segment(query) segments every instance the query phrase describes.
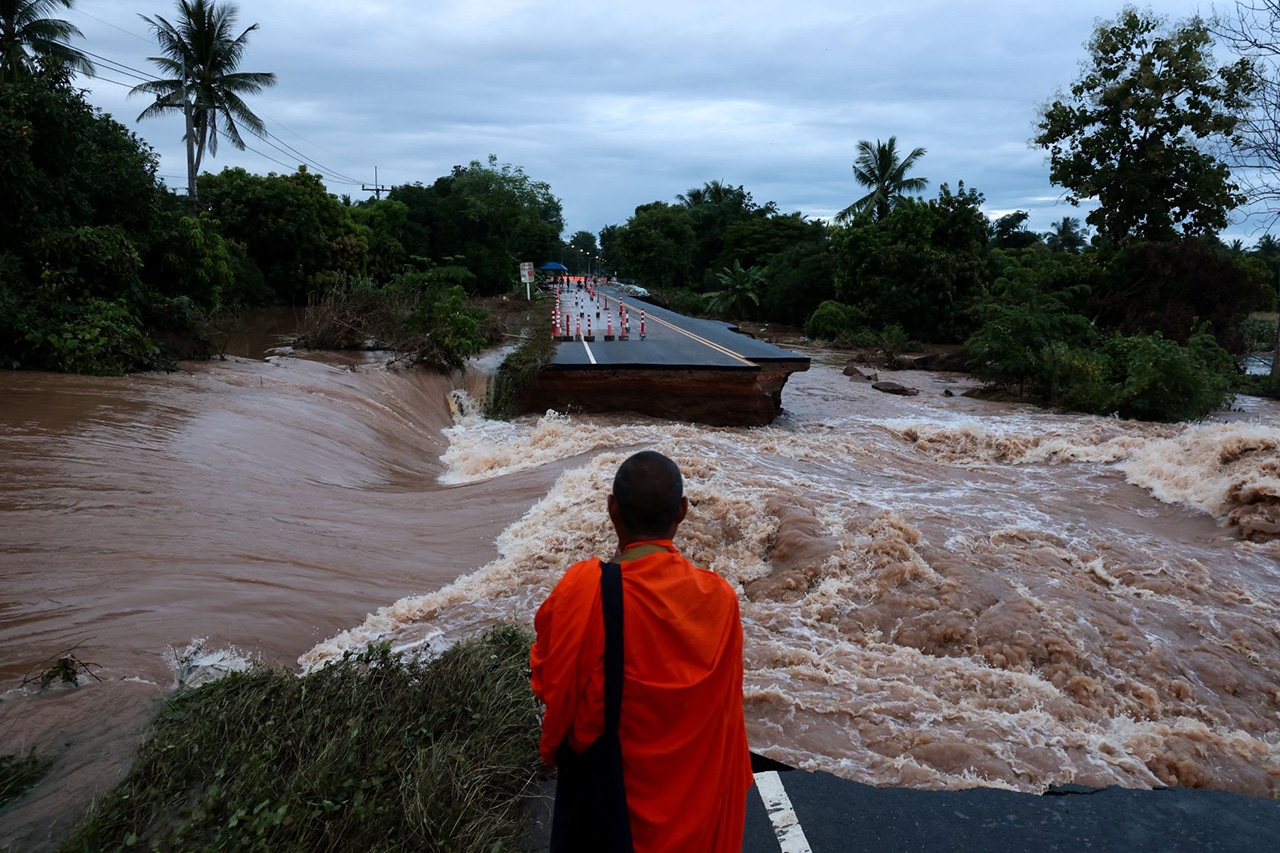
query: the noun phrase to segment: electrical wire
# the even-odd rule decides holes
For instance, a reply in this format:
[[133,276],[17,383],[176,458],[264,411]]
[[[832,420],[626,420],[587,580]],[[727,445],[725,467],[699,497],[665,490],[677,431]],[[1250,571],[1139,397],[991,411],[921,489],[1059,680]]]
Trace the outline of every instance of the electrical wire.
[[[338,184],[352,186],[363,186],[363,182],[337,170],[328,168],[313,158],[309,157],[267,129],[265,135],[259,137],[268,145],[286,156],[292,155],[300,158],[302,162],[315,169],[328,180]],[[147,72],[87,50],[80,50],[87,56],[107,65],[107,70],[145,82],[150,82],[154,79]],[[325,152],[358,166],[363,165],[323,147],[289,128],[274,118],[259,111],[260,115],[291,134]],[[77,8],[73,10],[98,22],[150,44],[150,40]],[[293,171],[294,167],[254,149],[249,149],[272,162]],[[94,74],[88,76],[131,89],[132,85]]]

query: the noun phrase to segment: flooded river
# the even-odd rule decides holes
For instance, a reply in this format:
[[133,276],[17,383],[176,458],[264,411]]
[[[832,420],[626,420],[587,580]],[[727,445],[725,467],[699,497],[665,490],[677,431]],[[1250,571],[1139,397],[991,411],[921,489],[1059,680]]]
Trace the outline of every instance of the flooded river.
[[[249,359],[186,365],[182,372],[109,379],[0,372],[0,753],[36,746],[57,759],[48,783],[0,816],[0,842],[37,848],[118,775],[161,698],[174,684],[261,660],[305,668],[375,639],[404,648],[437,648],[499,619],[525,623],[569,563],[614,548],[603,501],[616,464],[635,448],[655,447],[681,463],[692,508],[676,544],[739,588],[746,635],[746,712],[752,748],[782,760],[874,784],[946,789],[982,785],[1038,792],[1053,784],[1196,785],[1280,797],[1280,406],[1248,397],[1207,424],[1167,426],[1052,413],[960,397],[967,378],[907,372],[893,378],[923,390],[918,398],[888,397],[842,375],[838,357],[816,351],[813,370],[792,377],[784,393],[785,417],[766,429],[718,429],[616,416],[546,416],[493,424],[476,415],[478,371],[454,378],[385,369],[363,357]],[[36,690],[22,682],[69,652],[96,674],[77,689]]]

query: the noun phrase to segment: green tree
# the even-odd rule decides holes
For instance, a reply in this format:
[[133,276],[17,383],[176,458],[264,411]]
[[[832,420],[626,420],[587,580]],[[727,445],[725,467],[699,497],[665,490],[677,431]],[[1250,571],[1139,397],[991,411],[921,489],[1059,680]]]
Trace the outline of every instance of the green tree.
[[603,270],[594,259],[599,255],[599,249],[596,242],[596,235],[588,231],[580,230],[572,235],[568,242],[569,251],[566,259],[571,270],[578,273],[585,273],[589,271],[600,274]]
[[900,325],[912,339],[940,342],[961,341],[971,330],[970,308],[983,295],[987,273],[985,249],[988,221],[981,209],[982,195],[961,185],[955,193],[944,183],[936,199],[926,202],[908,199],[893,208],[882,221],[861,217],[833,235],[834,273],[837,299],[860,310],[874,328]]
[[822,239],[826,228],[822,222],[808,222],[800,212],[785,215],[757,215],[739,219],[726,228],[723,237],[723,252],[716,262],[721,268],[728,267],[736,260],[747,266],[767,266],[773,258],[793,245]]
[[546,182],[534,180],[519,167],[501,163],[491,154],[486,163],[476,160],[465,166],[456,166],[429,186],[418,184],[393,187],[389,199],[403,203],[409,208],[404,246],[410,255],[424,256],[443,263],[447,257],[455,259],[474,275],[467,285],[473,294],[490,295],[508,291],[518,281],[519,263],[526,260],[538,261],[558,257],[562,247],[563,217],[561,204]]
[[676,197],[678,204],[686,209],[697,240],[697,248],[693,261],[693,279],[712,278],[711,268],[726,266],[729,261],[724,259],[726,235],[733,226],[751,217],[765,217],[777,211],[772,202],[762,206],[757,205],[748,191],[741,185],[735,186],[719,180],[711,180],[699,188],[693,188]]
[[1018,210],[999,218],[992,223],[990,241],[992,248],[1003,249],[1023,249],[1040,243],[1041,239],[1039,235],[1026,229],[1026,222],[1030,214],[1026,211]]
[[277,82],[274,73],[237,71],[250,34],[259,27],[252,24],[237,36],[233,36],[238,10],[237,5],[213,0],[179,0],[176,24],[158,15],[154,18],[141,16],[152,28],[163,55],[148,58],[168,76],[136,85],[129,94],[152,94],[156,100],[139,115],[138,120],[183,111],[185,102],[191,104],[195,137],[194,171],[199,173],[205,150],[216,157],[219,135],[223,136],[239,150],[246,148],[238,125],[261,137],[267,133],[261,119],[251,111],[243,99],[243,95],[256,94]]
[[365,273],[369,250],[366,231],[362,233],[353,218],[352,211],[327,191],[319,176],[303,167],[295,174],[258,176],[238,167],[225,169],[221,173],[200,175],[199,193],[211,217],[220,222],[223,236],[244,246],[280,302],[304,303],[309,292],[334,284],[342,274]]
[[647,287],[686,287],[690,284],[697,245],[697,240],[688,210],[681,206],[657,202],[636,207],[634,214],[617,233],[615,239],[616,250],[627,272],[638,279]]
[[926,149],[917,146],[904,158],[900,158],[897,150],[896,136],[891,136],[888,142],[860,140],[857,145],[858,153],[852,168],[856,182],[871,191],[837,214],[834,221],[845,224],[859,213],[870,211],[876,220],[883,220],[893,208],[907,199],[907,193],[921,193],[927,188],[928,179],[920,177],[909,178],[905,176],[926,153]]
[[52,60],[91,76],[94,72],[94,66],[82,52],[69,46],[68,41],[73,37],[84,37],[79,29],[67,21],[49,16],[57,7],[72,8],[74,0],[0,0],[0,84],[17,75],[33,71],[41,59]]
[[1213,141],[1234,139],[1240,116],[1256,83],[1248,60],[1214,68],[1210,31],[1198,17],[1170,29],[1160,17],[1127,6],[1115,21],[1100,24],[1088,45],[1090,55],[1082,76],[1072,85],[1069,96],[1060,95],[1042,109],[1034,143],[1049,151],[1052,181],[1068,190],[1068,202],[1097,198],[1100,206],[1085,217],[1104,239],[1117,243],[1129,240],[1171,240],[1180,234],[1210,234],[1226,226],[1228,212],[1244,201],[1226,165],[1208,149]]
[[817,239],[792,245],[769,260],[766,275],[766,288],[762,298],[762,315],[771,320],[801,326],[822,302],[835,299],[833,255],[826,229]]
[[744,269],[738,260],[734,260],[732,267],[721,270],[715,275],[721,289],[707,294],[707,307],[710,312],[727,316],[732,319],[747,319],[760,306],[760,293],[764,285],[764,274],[762,270],[754,266]]
[[[205,240],[196,228],[166,229],[166,195],[156,181],[156,154],[119,123],[89,105],[69,83],[64,69],[51,69],[49,74],[21,75],[0,86],[0,175],[4,176],[5,209],[0,218],[0,364],[107,374],[166,365],[153,338],[158,329],[181,342],[183,355],[197,354],[199,309],[225,301],[225,277],[218,267],[218,239]],[[195,261],[189,278],[169,278],[160,259],[173,252],[190,257],[203,243],[214,266]]]

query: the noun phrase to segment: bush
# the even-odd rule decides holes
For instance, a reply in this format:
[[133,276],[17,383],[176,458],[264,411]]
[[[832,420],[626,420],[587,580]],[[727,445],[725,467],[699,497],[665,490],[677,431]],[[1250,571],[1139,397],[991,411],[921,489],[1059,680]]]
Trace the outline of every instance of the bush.
[[686,316],[701,316],[707,312],[707,300],[704,295],[687,288],[670,287],[657,290],[649,289],[651,301],[660,306]]
[[336,284],[325,292],[312,294],[295,345],[313,349],[382,349],[396,351],[398,360],[446,369],[460,367],[468,356],[480,351],[486,343],[480,331],[484,310],[467,306],[465,290],[450,280],[470,274],[452,266],[399,274],[388,285],[379,285],[367,276],[340,276]]
[[865,316],[857,307],[831,300],[821,303],[805,323],[805,333],[810,339],[830,341],[851,337],[865,326]]
[[1222,406],[1229,397],[1234,361],[1212,336],[1202,329],[1189,338],[1185,348],[1159,334],[1128,337],[1116,335],[1105,345],[1117,383],[1114,407],[1122,416],[1159,421],[1176,421],[1197,419]]

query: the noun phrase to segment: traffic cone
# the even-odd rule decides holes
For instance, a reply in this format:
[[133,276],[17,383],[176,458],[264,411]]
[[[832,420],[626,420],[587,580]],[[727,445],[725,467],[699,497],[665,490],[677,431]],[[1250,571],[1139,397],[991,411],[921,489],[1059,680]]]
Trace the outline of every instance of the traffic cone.
[[589,342],[594,341],[594,337],[592,333],[591,326],[591,319],[588,314],[587,321],[587,330],[585,340]]
[[612,326],[612,319],[610,314],[607,321],[607,329],[605,339],[606,341],[610,341],[614,340],[614,336]]
[[581,324],[580,318],[577,324],[576,339],[580,340],[582,339]]
[[640,340],[644,341],[646,339],[645,312],[643,307],[641,311],[640,330]]

